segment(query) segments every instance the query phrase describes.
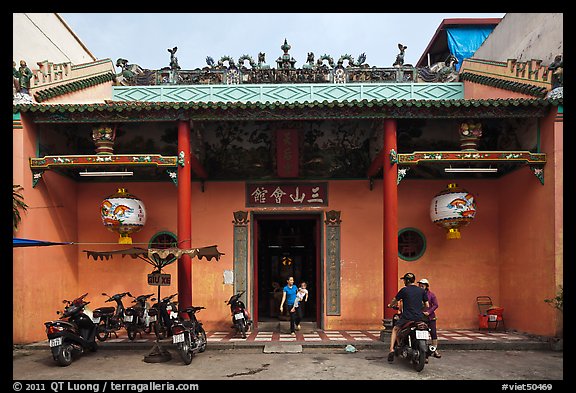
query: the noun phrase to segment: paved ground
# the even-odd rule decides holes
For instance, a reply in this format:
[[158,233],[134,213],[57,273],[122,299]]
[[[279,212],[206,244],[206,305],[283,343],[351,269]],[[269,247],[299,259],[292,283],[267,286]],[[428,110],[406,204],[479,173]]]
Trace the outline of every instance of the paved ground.
[[[553,390],[562,392],[563,366],[563,352],[523,350],[445,350],[441,359],[432,358],[422,372],[416,372],[407,361],[398,358],[391,364],[386,359],[387,350],[381,349],[362,349],[349,353],[342,347],[322,348],[306,346],[292,354],[289,349],[301,345],[292,343],[274,344],[288,348],[283,352],[266,353],[262,348],[210,349],[195,356],[190,365],[185,365],[173,348],[168,349],[173,358],[165,362],[155,363],[144,362],[144,357],[150,352],[146,350],[104,350],[88,354],[76,360],[69,367],[58,367],[47,350],[17,349],[13,354],[13,379],[23,383],[28,380],[44,381],[65,379],[75,381],[91,380],[106,381],[157,381],[161,382],[194,381],[199,383],[201,390],[207,380],[218,381],[314,380],[328,382],[337,380],[372,381],[412,381],[416,380],[469,381],[479,380],[488,381],[499,381],[494,391],[502,391],[502,384],[512,384],[524,381],[552,384]],[[537,390],[551,390],[545,387]]]
[[[112,382],[119,381],[145,382],[154,381],[162,382],[197,381],[204,390],[216,381],[268,381],[293,379],[329,383],[336,381],[418,381],[422,380],[459,381],[482,381],[490,384],[490,390],[502,391],[511,386],[508,390],[561,390],[564,385],[563,352],[550,350],[550,345],[545,339],[511,332],[495,332],[472,330],[439,331],[439,346],[443,355],[441,359],[432,358],[421,373],[416,372],[406,360],[398,359],[391,364],[386,361],[389,334],[380,339],[380,331],[317,331],[297,332],[296,337],[277,332],[252,332],[246,340],[236,337],[230,332],[208,332],[207,351],[196,356],[190,365],[184,365],[169,338],[158,342],[172,357],[164,362],[151,363],[143,361],[154,347],[155,337],[147,336],[131,341],[124,335],[99,344],[97,353],[89,353],[77,359],[69,367],[59,367],[52,358],[46,341],[24,346],[15,346],[13,352],[13,379],[20,382],[22,390],[26,389],[25,381],[63,380]],[[519,381],[539,382],[532,386],[516,387]],[[149,386],[146,390],[159,390]],[[99,391],[104,391],[103,386],[99,386]],[[179,389],[192,389],[184,386]]]

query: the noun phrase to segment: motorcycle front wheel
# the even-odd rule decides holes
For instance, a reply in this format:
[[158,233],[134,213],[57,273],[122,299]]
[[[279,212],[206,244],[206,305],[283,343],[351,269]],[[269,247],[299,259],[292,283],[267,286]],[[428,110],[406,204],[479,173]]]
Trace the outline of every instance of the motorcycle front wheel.
[[178,348],[179,354],[181,358],[186,365],[189,365],[192,361],[193,357],[193,353],[190,349],[190,341],[189,337],[185,337],[185,338],[184,342],[178,344]]
[[72,362],[72,354],[73,348],[72,350],[72,345],[68,343],[64,343],[60,351],[57,356],[56,360],[59,365],[60,366],[64,367],[69,366]]
[[127,330],[127,334],[130,341],[133,341],[136,337],[137,332],[135,328],[131,327],[128,327]]
[[206,350],[207,342],[207,338],[205,330],[204,331],[203,327],[200,327],[197,332],[198,339],[203,341],[199,349],[200,354]]
[[426,345],[426,341],[424,340],[418,340],[417,343],[418,357],[414,361],[414,369],[418,372],[422,371],[425,365],[427,348]]
[[110,333],[108,332],[106,328],[105,321],[101,321],[97,328],[96,336],[98,340],[103,342],[104,341],[108,338]]
[[237,322],[237,326],[238,330],[240,333],[242,338],[245,339],[246,339],[246,325],[245,320],[242,319]]

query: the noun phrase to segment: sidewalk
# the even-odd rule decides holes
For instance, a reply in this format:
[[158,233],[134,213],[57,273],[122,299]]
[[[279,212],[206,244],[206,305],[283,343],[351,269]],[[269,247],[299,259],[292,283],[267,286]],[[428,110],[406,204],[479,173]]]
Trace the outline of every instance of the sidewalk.
[[[384,341],[381,340],[381,330],[341,330],[333,331],[315,330],[307,332],[296,332],[295,338],[289,334],[274,332],[263,332],[253,331],[244,339],[234,335],[234,331],[223,331],[207,332],[208,349],[219,349],[252,348],[264,347],[268,344],[293,344],[305,347],[344,347],[351,345],[358,349],[367,348],[388,350],[389,336],[388,332],[383,334]],[[551,350],[549,341],[545,338],[521,334],[515,332],[475,330],[438,330],[439,350],[446,350],[454,349],[465,350],[476,349],[483,350]],[[125,331],[120,331],[117,339],[114,335],[110,338],[103,342],[98,341],[99,349],[144,349],[151,348],[155,341],[155,336],[143,334],[141,339],[139,335],[132,342],[128,338]],[[24,347],[28,349],[47,349],[48,340],[17,347]],[[170,337],[159,341],[161,345],[173,345]]]

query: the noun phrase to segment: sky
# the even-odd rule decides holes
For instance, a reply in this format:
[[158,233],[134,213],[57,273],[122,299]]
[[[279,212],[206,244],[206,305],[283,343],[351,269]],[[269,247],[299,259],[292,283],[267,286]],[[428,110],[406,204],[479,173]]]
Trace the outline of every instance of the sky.
[[189,70],[206,67],[206,56],[212,57],[216,63],[224,56],[231,56],[236,63],[242,55],[249,55],[257,62],[259,52],[265,52],[265,63],[276,69],[276,61],[283,53],[281,47],[285,39],[291,47],[289,54],[296,60],[295,67],[300,69],[306,61],[308,52],[313,52],[316,60],[323,54],[331,55],[335,62],[343,55],[349,54],[355,59],[364,52],[368,66],[391,67],[399,53],[398,44],[407,46],[403,63],[416,65],[443,19],[454,18],[485,18],[504,17],[506,13],[59,13],[92,54],[98,59],[110,58],[115,64],[118,58],[123,58],[146,69],[160,69],[170,65],[169,48],[177,47],[176,57],[182,70]]

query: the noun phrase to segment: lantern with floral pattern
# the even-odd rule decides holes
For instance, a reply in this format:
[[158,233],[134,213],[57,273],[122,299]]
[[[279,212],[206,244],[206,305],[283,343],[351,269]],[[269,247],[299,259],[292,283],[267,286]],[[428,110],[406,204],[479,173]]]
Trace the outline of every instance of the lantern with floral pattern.
[[450,183],[448,187],[439,193],[432,199],[430,207],[430,217],[433,223],[447,231],[447,239],[460,239],[461,235],[458,229],[469,224],[474,219],[476,212],[476,204],[474,196],[464,189],[459,187],[454,183]]
[[101,204],[101,217],[103,225],[109,230],[120,234],[119,244],[132,244],[131,234],[140,231],[146,223],[146,212],[145,207],[142,201],[133,195],[129,194],[125,188],[119,188],[116,193],[106,198]]

